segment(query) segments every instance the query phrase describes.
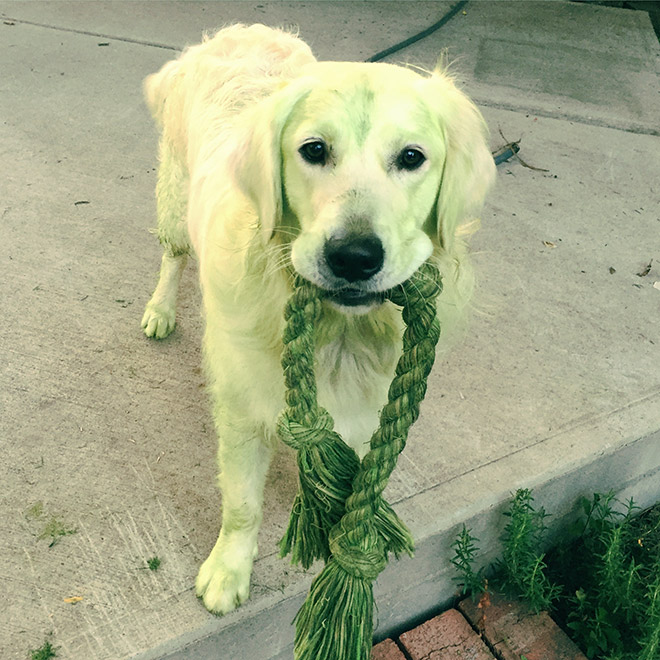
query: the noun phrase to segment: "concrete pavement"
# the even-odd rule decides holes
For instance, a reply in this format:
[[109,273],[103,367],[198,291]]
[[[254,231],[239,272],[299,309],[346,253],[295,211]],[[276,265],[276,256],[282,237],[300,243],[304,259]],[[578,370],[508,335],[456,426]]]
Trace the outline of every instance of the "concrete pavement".
[[[156,134],[141,97],[141,80],[206,30],[234,21],[296,24],[321,59],[362,59],[430,25],[452,6],[447,2],[29,2],[0,2],[0,252],[0,345],[2,352],[0,403],[0,567],[6,602],[0,620],[0,656],[22,660],[51,633],[60,659],[176,658],[282,659],[291,657],[292,619],[313,577],[277,558],[274,544],[283,531],[295,489],[295,465],[283,449],[270,472],[263,529],[249,604],[221,620],[208,614],[193,596],[193,577],[217,535],[219,496],[215,488],[215,440],[200,368],[201,317],[194,267],[185,273],[176,333],[162,343],[144,339],[138,324],[156,278],[160,247],[147,230],[155,224]],[[532,487],[558,527],[579,495],[614,488],[644,504],[660,500],[660,294],[659,191],[660,169],[658,45],[646,13],[560,2],[472,2],[440,31],[388,60],[432,66],[443,47],[491,126],[493,147],[522,135],[522,158],[539,171],[515,162],[503,165],[473,244],[481,281],[477,307],[466,339],[438,363],[429,385],[429,396],[387,494],[418,540],[416,558],[392,563],[377,583],[379,637],[437,609],[453,595],[449,546],[462,522],[471,525],[487,556],[496,554],[502,504],[517,487]],[[148,558],[161,558],[158,571],[148,570]]]

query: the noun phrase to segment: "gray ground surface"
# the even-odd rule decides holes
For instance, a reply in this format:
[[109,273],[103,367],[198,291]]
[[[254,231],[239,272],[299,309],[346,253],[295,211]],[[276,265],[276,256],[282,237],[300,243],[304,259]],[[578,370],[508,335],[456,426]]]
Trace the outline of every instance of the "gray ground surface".
[[[208,615],[192,594],[193,575],[216,539],[220,499],[215,487],[215,441],[200,369],[201,316],[194,267],[184,277],[177,331],[164,342],[147,341],[138,324],[156,278],[160,250],[153,235],[156,134],[141,99],[141,80],[205,30],[233,21],[296,24],[321,59],[362,59],[435,22],[452,4],[441,2],[240,2],[4,2],[0,2],[0,259],[0,346],[2,350],[0,402],[0,571],[6,599],[0,619],[1,658],[22,660],[52,632],[59,658],[111,660],[139,657],[257,659],[291,657],[291,620],[311,578],[276,557],[274,543],[284,529],[296,482],[292,457],[282,450],[269,477],[264,525],[249,604],[222,620]],[[577,495],[615,487],[647,504],[659,498],[660,438],[660,290],[653,285],[660,280],[660,167],[658,45],[646,13],[561,2],[471,3],[440,31],[389,59],[432,66],[443,47],[491,126],[493,147],[522,136],[522,157],[538,171],[514,162],[502,166],[474,245],[481,283],[469,335],[433,371],[428,399],[387,493],[418,539],[418,557],[391,565],[378,582],[380,633],[438,607],[452,593],[448,546],[461,522],[469,521],[489,553],[497,547],[496,513],[511,490],[533,485],[547,508],[568,515]],[[152,555],[163,561],[156,573],[145,568]],[[50,546],[57,523],[67,533]]]

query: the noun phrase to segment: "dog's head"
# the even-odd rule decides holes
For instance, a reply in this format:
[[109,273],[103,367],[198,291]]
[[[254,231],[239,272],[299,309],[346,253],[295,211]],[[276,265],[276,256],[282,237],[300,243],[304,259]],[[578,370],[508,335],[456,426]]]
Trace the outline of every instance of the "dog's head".
[[486,127],[478,111],[441,71],[426,78],[408,69],[390,65],[327,62],[310,65],[302,76],[269,98],[236,167],[239,182],[258,207],[264,240],[269,240],[283,226],[282,236],[291,242],[290,261],[297,272],[329,293],[328,298],[341,307],[365,311],[382,300],[382,293],[408,279],[435,249],[450,252],[458,226],[478,212],[494,176],[494,164],[486,142]]

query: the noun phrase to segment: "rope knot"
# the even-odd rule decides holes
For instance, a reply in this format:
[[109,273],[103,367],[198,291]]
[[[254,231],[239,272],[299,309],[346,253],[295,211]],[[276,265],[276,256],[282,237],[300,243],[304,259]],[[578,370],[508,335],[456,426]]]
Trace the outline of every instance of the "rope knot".
[[286,409],[280,413],[277,422],[277,434],[283,442],[292,448],[297,451],[303,448],[309,448],[318,444],[326,440],[333,432],[334,421],[330,415],[326,410],[321,408],[317,413],[309,424],[304,424],[292,419],[290,410]]
[[379,536],[373,525],[366,523],[371,529],[365,536],[366,542],[358,546],[353,543],[340,524],[332,528],[329,537],[329,547],[333,560],[347,573],[352,576],[366,581],[373,582],[387,565],[387,556],[383,549]]

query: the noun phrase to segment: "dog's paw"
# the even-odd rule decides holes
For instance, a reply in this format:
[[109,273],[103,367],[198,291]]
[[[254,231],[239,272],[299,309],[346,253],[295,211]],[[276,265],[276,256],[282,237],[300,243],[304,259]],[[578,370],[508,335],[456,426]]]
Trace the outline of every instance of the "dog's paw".
[[219,553],[212,552],[200,568],[196,581],[196,594],[203,602],[205,607],[212,613],[223,615],[233,610],[246,601],[249,596],[249,587],[252,564],[251,558],[237,563],[231,568],[223,561]]
[[154,337],[158,339],[162,339],[168,336],[173,330],[175,326],[175,308],[165,304],[160,304],[149,302],[146,306],[141,325],[147,337]]

